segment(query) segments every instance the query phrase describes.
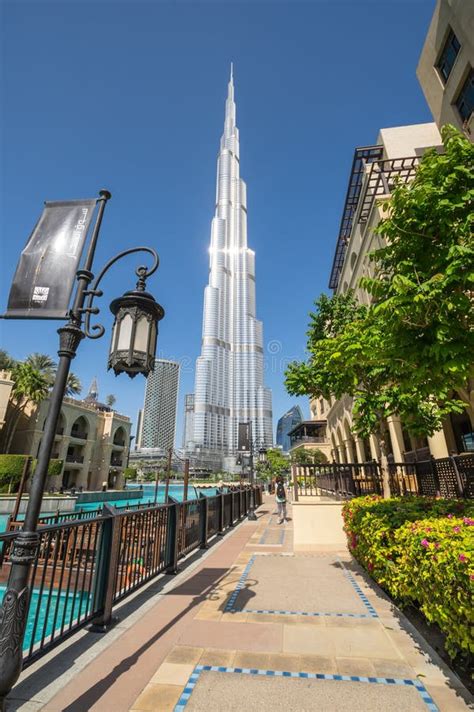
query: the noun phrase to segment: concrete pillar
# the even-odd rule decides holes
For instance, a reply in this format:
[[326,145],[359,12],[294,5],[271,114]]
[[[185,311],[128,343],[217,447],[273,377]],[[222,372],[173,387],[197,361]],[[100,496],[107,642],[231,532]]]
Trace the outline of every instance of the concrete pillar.
[[380,451],[380,447],[377,439],[374,435],[370,435],[370,446],[371,448],[370,459],[373,459],[380,460],[381,453]]
[[355,445],[357,456],[357,460],[360,464],[361,463],[365,462],[368,456],[365,452],[364,443],[362,439],[360,438],[356,438],[355,441]]
[[353,441],[352,438],[348,438],[344,441],[347,460],[347,462],[352,463],[355,461],[353,445]]
[[428,443],[431,455],[436,459],[440,458],[444,458],[449,456],[448,446],[446,440],[443,429],[433,434],[434,435],[428,438]]
[[397,463],[403,462],[404,443],[401,423],[399,418],[395,416],[390,416],[387,420],[392,448],[394,460]]
[[337,446],[338,457],[338,459],[337,457],[339,463],[345,463],[346,461],[345,450],[342,444]]

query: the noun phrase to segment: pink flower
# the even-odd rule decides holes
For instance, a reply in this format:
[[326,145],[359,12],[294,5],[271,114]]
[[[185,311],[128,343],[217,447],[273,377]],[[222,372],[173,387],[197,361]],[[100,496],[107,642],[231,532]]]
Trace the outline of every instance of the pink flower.
[[435,548],[439,548],[440,544],[437,542],[434,543]]
[[426,548],[427,547],[429,547],[429,543],[427,539],[423,539],[422,541],[421,539],[421,545]]
[[432,531],[432,528],[428,528],[430,527],[426,528],[425,530],[427,533]]
[[468,526],[473,526],[474,524],[474,519],[469,518],[465,517],[463,520],[464,524]]
[[459,557],[459,561],[463,562],[467,561],[467,558],[465,554],[460,554]]
[[459,526],[455,526],[453,529],[453,532],[458,533],[462,530],[461,529]]
[[474,581],[474,574],[471,574],[470,576],[470,580]]
[[372,562],[369,562],[368,565],[368,570],[371,571],[373,570],[374,566]]
[[451,513],[447,515],[447,519],[448,518],[452,519],[453,518],[453,514]]

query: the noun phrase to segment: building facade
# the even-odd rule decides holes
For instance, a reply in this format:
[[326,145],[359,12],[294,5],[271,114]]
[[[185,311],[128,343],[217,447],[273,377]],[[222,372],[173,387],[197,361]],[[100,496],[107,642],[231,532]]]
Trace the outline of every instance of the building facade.
[[[130,445],[131,422],[129,418],[96,401],[83,401],[64,397],[51,458],[63,460],[63,469],[59,476],[49,477],[45,489],[79,487],[91,490],[100,490],[105,481],[109,487],[119,489],[124,486],[123,472],[127,464]],[[49,397],[38,405],[30,404],[26,407],[17,425],[10,449],[10,453],[27,454],[37,458],[49,407]]]
[[184,419],[183,432],[182,445],[183,449],[191,448],[194,435],[194,394],[185,394],[184,413]]
[[[352,289],[359,302],[369,304],[369,295],[359,287],[360,277],[368,275],[372,276],[374,267],[367,256],[382,245],[381,238],[374,234],[374,229],[382,217],[382,208],[378,199],[388,198],[395,180],[410,181],[413,177],[423,152],[430,147],[441,147],[441,138],[436,123],[381,129],[376,145],[357,148],[354,154],[329,285],[338,295]],[[431,455],[436,458],[446,457],[452,452],[461,452],[474,448],[474,436],[467,413],[460,415],[454,415],[445,422],[442,430],[427,438],[415,438],[410,435],[396,416],[388,419],[389,436],[387,446],[391,459],[396,462],[426,459]],[[348,395],[338,400],[332,399],[329,405],[322,399],[312,401],[312,411],[329,406],[326,414],[332,457],[338,462],[362,462],[380,458],[380,446],[374,435],[364,440],[355,436],[352,430],[352,400]]]
[[276,435],[276,444],[281,447],[284,452],[288,452],[290,450],[291,444],[289,436],[290,431],[303,421],[303,415],[299,405],[293,405],[278,421]]
[[470,0],[438,0],[422,51],[417,69],[417,76],[434,119],[439,128],[447,123],[452,124],[458,128],[474,142],[474,2]]
[[239,132],[237,127],[233,77],[231,72],[225,109],[224,131],[221,140],[217,164],[216,208],[211,228],[209,284],[205,287],[201,354],[196,363],[194,402],[193,446],[216,468],[231,470],[235,467],[239,422],[251,422],[253,441],[269,446],[272,444],[272,408],[271,391],[264,386],[263,328],[256,316],[255,273],[255,254],[247,245],[247,204],[246,185],[240,177]]
[[174,447],[177,406],[179,379],[179,363],[164,359],[155,359],[154,369],[147,378],[141,428],[139,439],[139,447],[147,449],[160,449],[164,451]]

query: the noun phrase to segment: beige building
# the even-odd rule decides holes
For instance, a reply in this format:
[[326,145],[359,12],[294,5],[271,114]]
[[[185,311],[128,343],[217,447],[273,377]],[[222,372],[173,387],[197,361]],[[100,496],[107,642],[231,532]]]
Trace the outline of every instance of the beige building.
[[0,371],[0,433],[1,433],[5,424],[6,414],[11,394],[11,391],[13,386],[13,382],[10,377],[10,373],[6,371]]
[[439,128],[448,122],[460,129],[474,142],[474,0],[438,0],[423,48],[417,69],[417,75],[434,119]]
[[[129,418],[116,412],[107,406],[90,397],[83,401],[65,397],[62,406],[52,456],[64,461],[62,474],[49,480],[45,489],[76,486],[86,489],[101,489],[105,481],[109,487],[120,488],[124,485],[123,472],[127,465],[130,443],[131,422]],[[10,453],[27,454],[37,458],[49,404],[49,397],[38,405],[32,404],[27,406],[17,425],[10,449]],[[9,393],[4,392],[3,383],[9,381],[5,374],[0,373],[0,415],[7,410]]]
[[[407,181],[412,179],[421,156],[428,147],[437,147],[441,145],[441,138],[436,124],[429,123],[410,126],[382,129],[374,146],[357,148],[354,155],[332,269],[329,286],[338,294],[345,293],[351,288],[362,303],[369,304],[369,295],[359,288],[360,277],[371,274],[373,267],[368,259],[368,254],[382,245],[380,238],[372,232],[382,217],[382,211],[379,200],[389,196],[395,178]],[[388,451],[395,462],[425,459],[431,455],[436,458],[446,457],[453,451],[460,452],[474,448],[474,434],[467,414],[453,416],[445,423],[442,431],[427,439],[416,439],[410,436],[398,418],[388,419],[389,433]],[[326,412],[328,437],[330,441],[333,458],[340,462],[364,462],[380,456],[380,448],[375,437],[365,440],[356,437],[352,430],[352,399],[346,396],[339,400],[333,399]],[[311,404],[313,417],[324,412],[326,405],[323,399],[314,399]]]

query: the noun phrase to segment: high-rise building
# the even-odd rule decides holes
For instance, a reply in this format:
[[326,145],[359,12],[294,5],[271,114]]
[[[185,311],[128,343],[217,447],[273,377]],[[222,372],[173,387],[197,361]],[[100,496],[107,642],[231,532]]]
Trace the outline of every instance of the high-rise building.
[[147,379],[140,437],[140,448],[161,448],[165,451],[174,446],[179,377],[179,364],[170,360],[160,359],[155,359],[154,371],[150,373]]
[[264,387],[263,324],[256,317],[255,276],[255,254],[247,245],[247,206],[246,185],[239,175],[239,132],[237,127],[233,77],[231,68],[225,111],[224,127],[217,163],[217,181],[215,214],[211,224],[209,284],[205,287],[201,354],[196,364],[194,403],[194,446],[214,457],[217,465],[230,470],[235,463],[239,422],[250,422],[252,427],[252,439],[267,446],[272,445],[272,412],[271,391]]
[[143,413],[143,409],[139,409],[137,415],[136,433],[135,440],[135,449],[139,449],[141,446],[142,429]]
[[291,446],[289,435],[289,432],[295,427],[303,421],[303,417],[301,409],[299,405],[294,405],[280,418],[277,425],[276,438],[276,443],[282,448],[284,452],[288,452]]
[[184,416],[184,420],[183,435],[182,445],[184,449],[188,448],[189,444],[192,443],[194,431],[194,394],[185,394]]

